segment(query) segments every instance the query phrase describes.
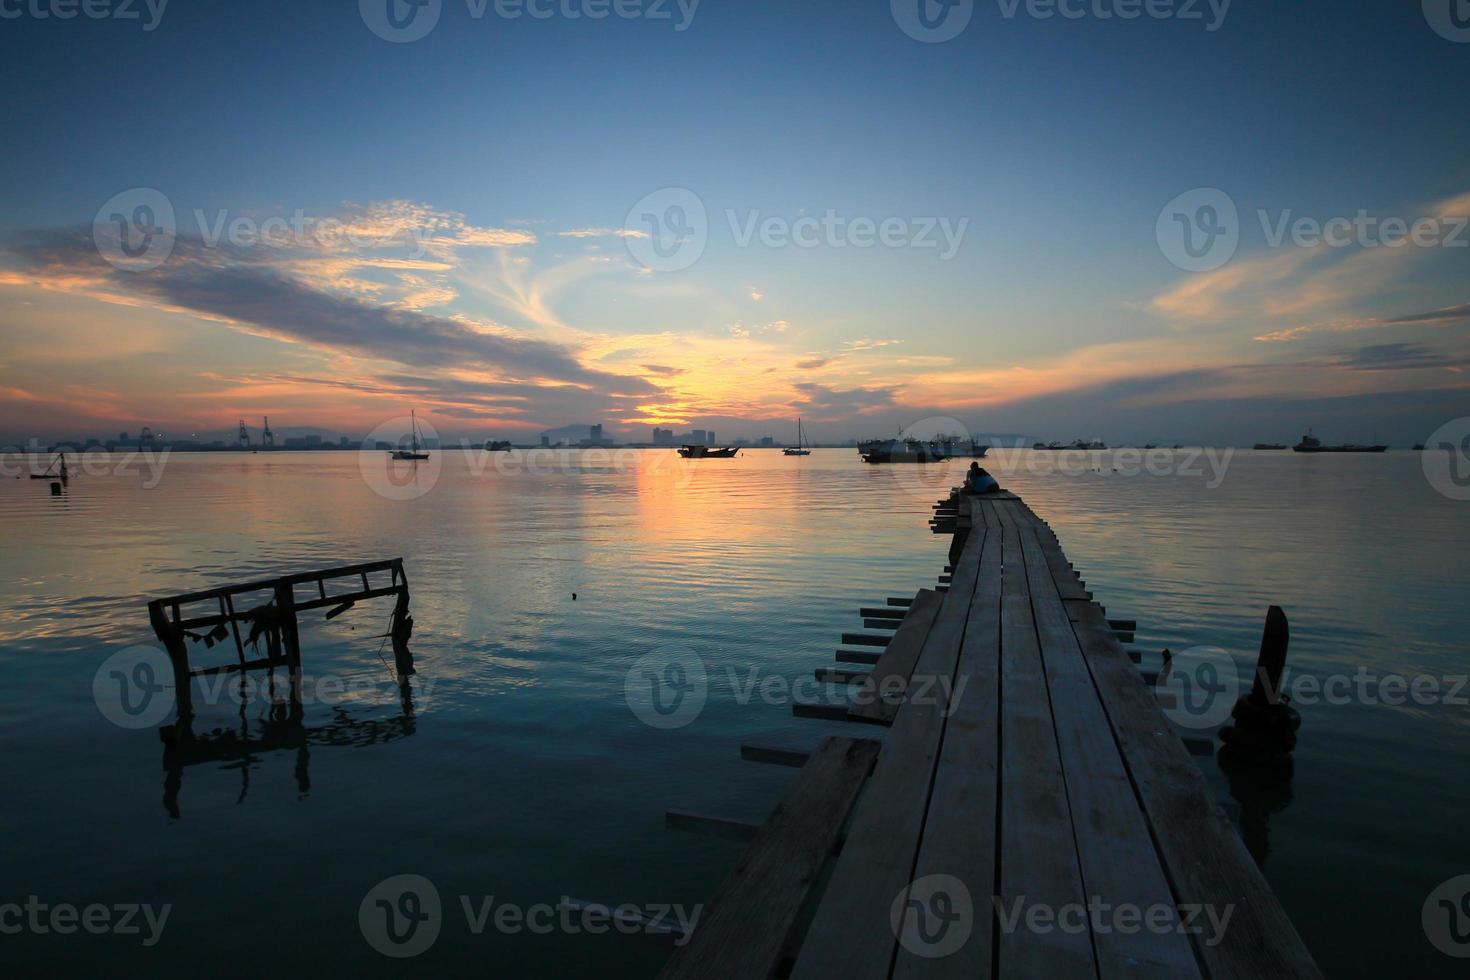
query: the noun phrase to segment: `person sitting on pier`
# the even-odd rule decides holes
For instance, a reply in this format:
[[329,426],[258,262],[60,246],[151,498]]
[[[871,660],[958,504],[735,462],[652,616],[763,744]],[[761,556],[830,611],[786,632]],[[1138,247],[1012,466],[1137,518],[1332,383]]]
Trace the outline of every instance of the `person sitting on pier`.
[[982,494],[994,492],[1000,489],[996,480],[983,468],[976,462],[972,462],[967,473],[964,488],[965,492],[971,494]]

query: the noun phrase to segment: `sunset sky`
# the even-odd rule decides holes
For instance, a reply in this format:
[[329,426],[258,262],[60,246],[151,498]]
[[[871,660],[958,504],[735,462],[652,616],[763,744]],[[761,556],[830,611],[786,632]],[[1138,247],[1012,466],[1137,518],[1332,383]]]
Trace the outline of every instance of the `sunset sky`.
[[[942,44],[909,37],[887,0],[667,2],[664,16],[569,18],[590,0],[557,0],[547,18],[497,16],[496,5],[443,0],[425,37],[395,44],[370,29],[372,1],[238,3],[171,0],[158,16],[59,19],[7,1],[0,29],[5,148],[0,157],[0,440],[114,434],[146,425],[172,433],[231,431],[238,418],[359,435],[413,407],[443,434],[529,439],[544,429],[603,420],[618,437],[646,439],[651,426],[716,428],[723,438],[791,435],[798,414],[818,441],[888,434],[930,415],[954,416],[975,432],[1164,442],[1292,439],[1310,425],[1328,439],[1418,441],[1470,403],[1470,46],[1436,31],[1420,2],[1235,0],[1225,15],[1200,2],[1203,20],[1099,17],[1037,19],[996,0],[975,3],[968,27]],[[1170,201],[1197,218],[1196,188],[1217,188],[1238,208],[1238,249],[1218,268],[1192,272],[1172,262]],[[173,211],[176,236],[160,264],[118,262],[110,217],[161,200]],[[703,250],[687,268],[652,268],[644,215],[695,199],[706,214],[692,225]],[[1420,223],[1421,241],[1386,245],[1377,231],[1337,244],[1271,239],[1297,219],[1353,219]],[[802,247],[748,231],[831,215],[836,231]],[[861,244],[861,226],[888,222],[894,241]]]

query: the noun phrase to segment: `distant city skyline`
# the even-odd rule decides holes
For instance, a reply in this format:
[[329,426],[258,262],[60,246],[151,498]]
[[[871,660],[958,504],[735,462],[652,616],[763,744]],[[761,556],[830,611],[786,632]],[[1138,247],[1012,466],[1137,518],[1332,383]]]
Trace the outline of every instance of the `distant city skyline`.
[[[1310,426],[1331,439],[1412,444],[1470,408],[1470,129],[1464,125],[1470,54],[1415,3],[1204,4],[1205,19],[1039,18],[980,3],[957,37],[920,37],[884,3],[788,3],[702,3],[671,21],[473,18],[453,3],[422,38],[388,38],[352,4],[168,5],[156,22],[20,17],[3,22],[8,131],[26,133],[0,160],[6,204],[0,223],[0,442],[134,431],[221,432],[268,414],[279,428],[365,433],[412,411],[443,435],[531,442],[574,419],[604,419],[608,438],[644,442],[652,429],[713,430],[725,440],[792,439],[798,415],[818,443],[885,436],[950,417],[972,432],[1014,431],[1039,440],[1233,444],[1294,440]],[[147,110],[113,76],[116,64],[149,65]]]

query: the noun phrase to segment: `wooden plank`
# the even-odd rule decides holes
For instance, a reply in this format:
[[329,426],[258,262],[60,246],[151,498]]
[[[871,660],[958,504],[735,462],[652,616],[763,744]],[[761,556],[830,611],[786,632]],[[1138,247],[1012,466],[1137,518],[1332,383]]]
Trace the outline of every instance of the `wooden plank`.
[[809,891],[825,864],[878,753],[878,744],[869,740],[825,738],[712,899],[688,943],[676,949],[658,976],[662,978],[765,978],[772,973]]
[[1042,906],[1057,914],[1065,907],[1085,906],[1086,900],[1057,739],[1015,516],[997,508],[1003,536],[1001,639],[1001,770],[999,899],[1003,910],[1021,910],[1022,920],[1015,930],[998,937],[998,969],[1001,977],[1091,977],[1097,975],[1090,931],[1028,931],[1024,925],[1025,909]]
[[1018,501],[1008,504],[997,505],[1007,507],[1009,518],[1019,526],[1024,523],[1036,528],[1037,535],[1058,592],[1064,600],[1091,600],[1091,593],[1087,591],[1083,582],[1072,573],[1071,567],[1054,534],[1037,520],[1033,514]]
[[891,723],[901,697],[891,703],[883,699],[884,694],[904,690],[941,605],[941,595],[931,590],[919,590],[910,612],[875,666],[870,678],[853,696],[853,706],[850,713],[860,718],[881,723]]
[[814,669],[814,679],[821,682],[848,684],[863,683],[866,679],[872,676],[870,671],[827,667],[818,667]]
[[961,642],[978,575],[979,558],[978,535],[972,534],[961,554],[951,591],[946,594],[914,668],[910,692],[925,684],[934,696],[908,700],[898,713],[883,746],[871,786],[856,810],[846,843],[800,949],[791,976],[795,980],[887,977],[897,940],[889,918],[891,908],[910,883],[941,738]]
[[1137,673],[1108,629],[1104,616],[1093,604],[1076,603],[1079,615],[1073,625],[1113,732],[1146,815],[1177,903],[1215,906],[1218,914],[1231,907],[1232,917],[1221,941],[1212,946],[1195,941],[1195,952],[1211,977],[1321,977],[1321,972],[1224,812],[1217,806],[1203,776],[1153,700],[1151,689],[1138,682]]
[[726,839],[748,841],[753,840],[759,831],[760,825],[755,823],[684,811],[668,810],[665,814],[665,825],[667,829],[694,833]]
[[742,760],[801,768],[810,757],[811,753],[805,750],[798,750],[749,744],[743,744],[739,747]]
[[[1033,525],[1021,528],[1021,555],[1010,556],[1023,559],[1045,674],[1079,862],[1088,900],[1099,899],[1112,909],[1124,905],[1135,908],[1172,907],[1173,898],[1142,811],[1115,742],[1103,735],[1108,731],[1107,719]],[[1104,978],[1139,977],[1199,977],[1193,950],[1174,915],[1169,932],[1144,928],[1130,933],[1114,928],[1096,931],[1093,938],[1099,975]]]
[[968,890],[973,910],[971,933],[963,945],[945,957],[924,957],[900,943],[891,976],[905,980],[945,976],[985,979],[991,977],[995,937],[990,898],[994,888],[998,777],[1000,609],[1002,558],[1002,535],[979,527],[973,533],[982,537],[978,579],[963,639],[956,676],[958,696],[952,700],[913,878],[916,882],[930,875],[947,874],[959,879]]
[[881,618],[896,620],[903,620],[906,610],[899,608],[867,607],[862,607],[859,611],[860,616],[866,619]]
[[848,705],[844,703],[798,702],[792,702],[791,709],[794,717],[842,721],[848,720]]

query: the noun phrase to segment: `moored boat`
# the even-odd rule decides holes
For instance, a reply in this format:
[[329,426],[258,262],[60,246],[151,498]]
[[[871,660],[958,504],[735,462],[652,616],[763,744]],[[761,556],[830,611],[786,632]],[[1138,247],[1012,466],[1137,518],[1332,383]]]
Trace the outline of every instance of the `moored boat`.
[[676,451],[684,458],[734,458],[738,452],[738,447],[710,447],[702,445],[684,445]]
[[391,452],[391,460],[429,460],[429,454],[420,448],[419,431],[416,422],[416,415],[411,409],[411,448],[407,449],[400,448]]
[[864,462],[872,464],[895,463],[929,463],[946,461],[954,455],[941,444],[933,441],[925,442],[910,438],[908,439],[872,440],[859,444],[858,450]]
[[805,442],[802,424],[802,420],[799,416],[798,421],[798,440],[795,446],[787,447],[783,449],[783,455],[788,456],[806,456],[810,455],[810,450]]
[[1294,451],[1300,453],[1385,453],[1388,447],[1384,445],[1371,445],[1345,444],[1329,446],[1323,445],[1319,439],[1315,438],[1310,431],[1303,436],[1301,442],[1293,447]]

